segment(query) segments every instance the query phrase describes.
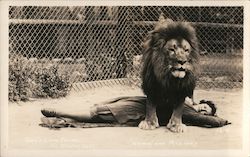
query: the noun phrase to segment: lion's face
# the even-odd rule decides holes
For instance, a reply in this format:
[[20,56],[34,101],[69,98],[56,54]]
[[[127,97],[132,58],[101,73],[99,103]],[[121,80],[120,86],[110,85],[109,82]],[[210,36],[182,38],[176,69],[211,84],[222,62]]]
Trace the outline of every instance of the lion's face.
[[[163,24],[159,26],[149,34],[148,38],[145,42],[143,46],[143,55],[142,59],[143,65],[142,73],[143,85],[147,88],[151,87],[155,80],[164,86],[168,86],[172,83],[170,82],[177,81],[182,83],[177,86],[189,86],[188,84],[193,87],[193,83],[195,82],[195,78],[199,72],[199,64],[198,41],[195,30],[189,23],[177,22],[173,22],[171,23]],[[149,87],[145,86],[148,85]]]
[[164,47],[166,54],[165,54],[166,56],[169,60],[168,70],[170,70],[172,75],[177,78],[184,78],[186,74],[187,71],[191,71],[193,70],[191,62],[191,46],[187,40],[180,38],[176,38],[178,39],[171,39],[167,41]]

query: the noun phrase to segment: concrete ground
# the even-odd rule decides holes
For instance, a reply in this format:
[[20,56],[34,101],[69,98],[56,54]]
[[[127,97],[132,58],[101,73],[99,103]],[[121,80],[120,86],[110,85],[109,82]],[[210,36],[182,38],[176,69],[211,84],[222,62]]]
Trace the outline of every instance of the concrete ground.
[[159,149],[238,149],[242,148],[242,95],[243,93],[241,89],[232,91],[212,90],[196,90],[194,98],[197,102],[202,99],[211,100],[217,104],[219,116],[228,120],[233,124],[219,128],[210,128],[212,129],[198,127],[188,126],[185,133],[178,134],[170,132],[164,127],[162,127],[152,131],[145,131],[135,127],[122,127],[90,128],[63,128],[59,130],[53,130],[39,126],[41,115],[40,110],[43,108],[54,108],[61,111],[76,113],[86,113],[91,105],[97,102],[120,96],[139,95],[143,95],[140,90],[122,86],[115,86],[113,87],[105,87],[83,91],[79,93],[73,91],[68,97],[57,99],[40,99],[27,102],[13,103],[9,103],[9,148],[22,149],[102,149],[142,149],[146,148]]

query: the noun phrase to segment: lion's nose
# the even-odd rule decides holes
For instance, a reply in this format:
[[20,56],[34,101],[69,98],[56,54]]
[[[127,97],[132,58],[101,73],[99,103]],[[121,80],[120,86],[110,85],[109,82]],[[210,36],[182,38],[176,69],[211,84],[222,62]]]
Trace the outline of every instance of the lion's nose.
[[186,63],[186,61],[177,60],[179,61],[176,62],[182,65]]

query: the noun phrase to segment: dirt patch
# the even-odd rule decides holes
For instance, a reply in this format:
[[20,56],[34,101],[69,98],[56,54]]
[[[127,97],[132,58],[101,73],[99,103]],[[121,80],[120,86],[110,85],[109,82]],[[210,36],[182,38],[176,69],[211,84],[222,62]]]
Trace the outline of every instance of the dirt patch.
[[237,149],[242,147],[242,90],[233,91],[203,90],[195,90],[195,100],[198,101],[202,99],[212,100],[218,105],[218,115],[228,120],[233,124],[220,128],[213,128],[209,129],[205,128],[189,126],[186,132],[181,134],[175,134],[169,131],[164,127],[151,131],[147,131],[141,130],[136,127],[123,127],[91,128],[87,129],[77,128],[63,128],[59,130],[52,130],[45,128],[39,126],[41,115],[40,110],[43,108],[54,108],[61,111],[65,111],[75,113],[88,113],[89,107],[95,103],[119,96],[142,95],[141,90],[122,86],[112,86],[83,91],[79,93],[73,92],[67,97],[59,99],[40,99],[27,102],[13,103],[9,103],[9,144],[10,148],[32,149],[109,149],[140,149],[144,148],[167,149]]

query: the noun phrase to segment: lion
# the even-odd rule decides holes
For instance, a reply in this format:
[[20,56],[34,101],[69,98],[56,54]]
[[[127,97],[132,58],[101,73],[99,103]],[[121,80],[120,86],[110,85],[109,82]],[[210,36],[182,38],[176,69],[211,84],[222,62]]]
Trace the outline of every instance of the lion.
[[147,98],[146,111],[146,115],[144,120],[139,123],[139,128],[146,130],[151,130],[165,124],[169,130],[173,132],[184,132],[185,126],[182,122],[182,114],[184,106],[185,97],[193,98],[193,93],[196,83],[196,78],[198,71],[199,60],[198,45],[198,41],[194,27],[190,23],[184,22],[177,22],[166,20],[158,23],[154,30],[150,32],[148,37],[143,46],[142,67],[142,72],[141,76],[142,82],[142,89]]

